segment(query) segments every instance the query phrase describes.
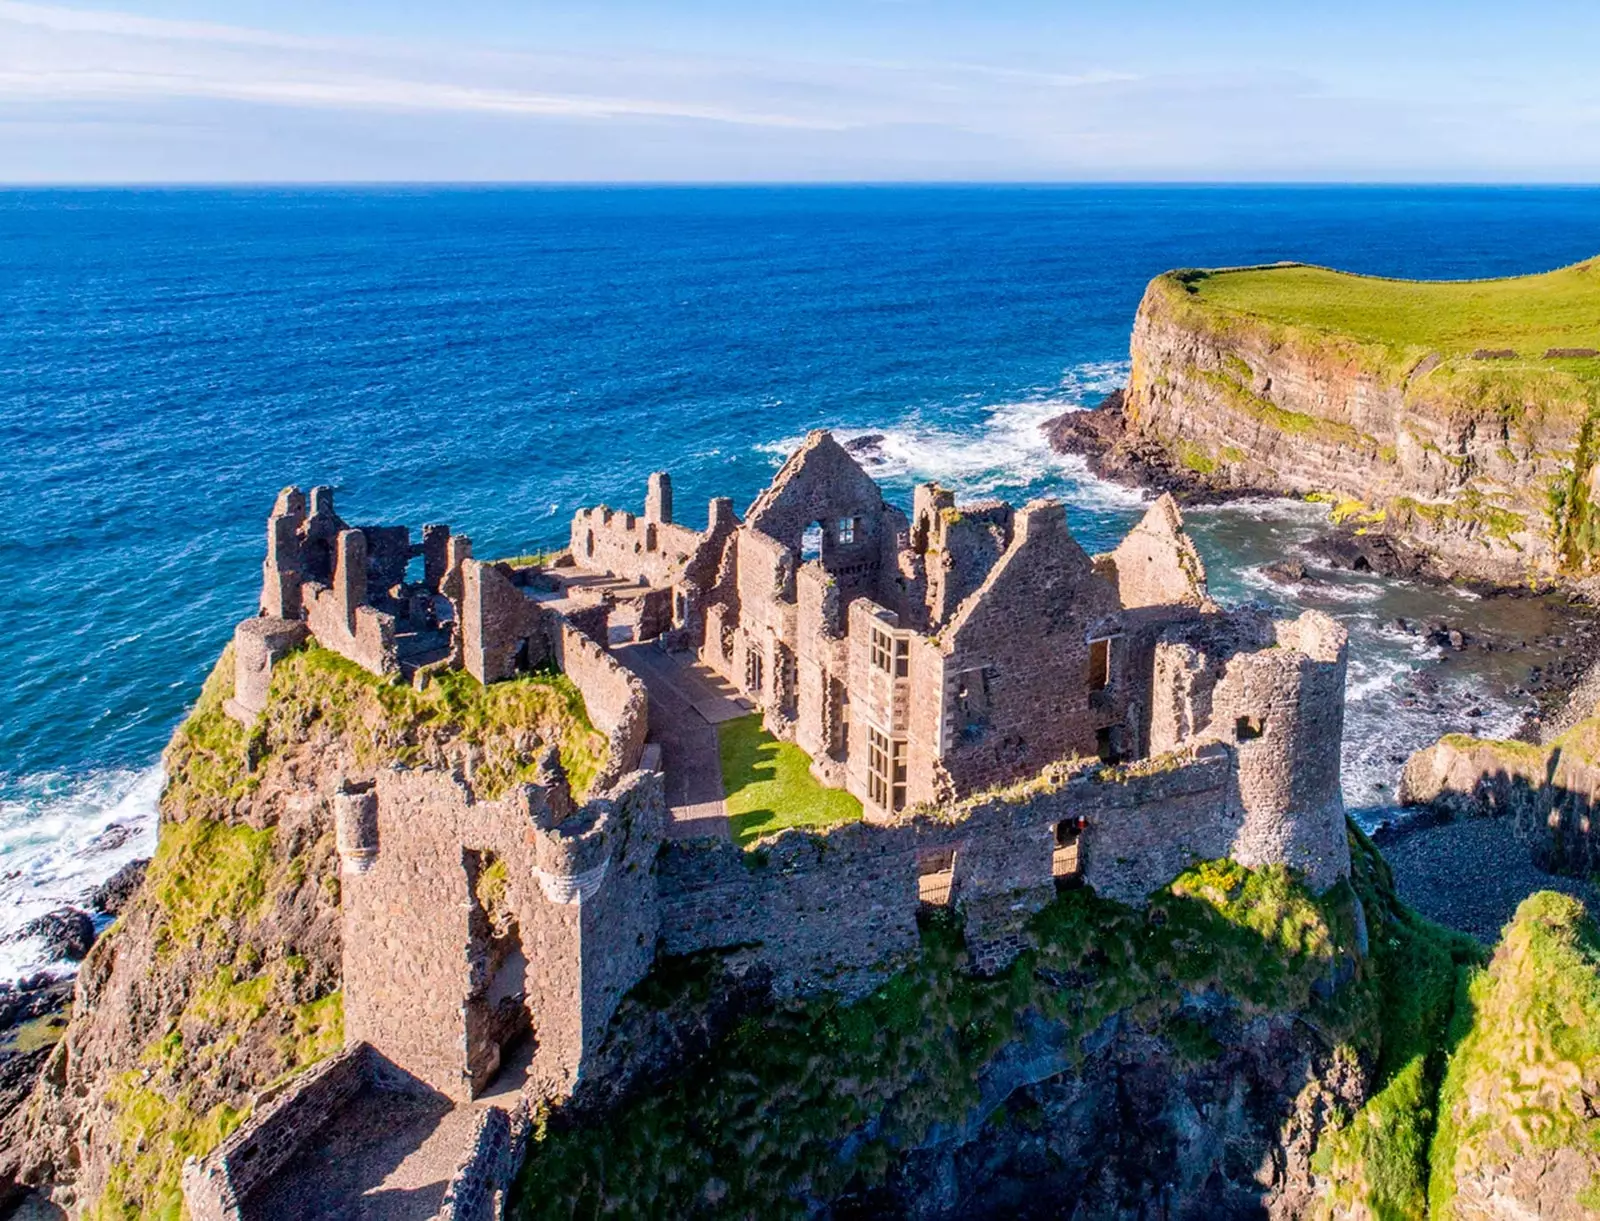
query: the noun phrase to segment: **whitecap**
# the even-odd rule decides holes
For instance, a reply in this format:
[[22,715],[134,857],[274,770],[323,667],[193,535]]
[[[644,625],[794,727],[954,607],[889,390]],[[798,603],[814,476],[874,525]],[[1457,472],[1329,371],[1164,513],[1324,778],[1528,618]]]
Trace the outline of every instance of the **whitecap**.
[[[13,980],[52,965],[43,960],[43,945],[32,939],[4,941],[30,920],[63,905],[83,905],[94,889],[130,861],[151,855],[155,847],[158,800],[165,780],[160,766],[143,770],[107,769],[72,778],[53,773],[22,777],[5,783],[0,801],[0,980]],[[71,969],[54,963],[57,972]]]
[[[917,410],[907,410],[899,419],[872,426],[832,430],[843,444],[869,437],[876,439],[859,455],[871,475],[884,482],[915,482],[937,480],[967,498],[983,498],[1014,489],[1047,490],[1068,502],[1097,509],[1136,509],[1148,499],[1142,491],[1093,477],[1082,456],[1057,454],[1041,426],[1065,412],[1085,409],[1089,398],[1109,392],[1126,380],[1128,362],[1092,362],[1067,370],[1057,388],[1038,397],[999,402],[982,408],[983,418],[974,428],[960,429],[928,424]],[[777,466],[804,442],[802,436],[789,436],[754,446]]]

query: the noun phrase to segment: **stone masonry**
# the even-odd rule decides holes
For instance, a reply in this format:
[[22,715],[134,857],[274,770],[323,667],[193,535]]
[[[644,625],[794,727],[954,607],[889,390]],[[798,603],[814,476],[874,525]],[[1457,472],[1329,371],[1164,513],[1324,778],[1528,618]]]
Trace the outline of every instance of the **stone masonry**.
[[[536,780],[485,801],[459,771],[390,769],[339,778],[333,801],[342,874],[344,1015],[347,1044],[400,1078],[457,1101],[478,1097],[521,1045],[531,1045],[522,1098],[560,1103],[583,1084],[617,1005],[664,954],[718,950],[765,966],[780,996],[869,991],[917,950],[917,912],[930,904],[960,912],[978,969],[1001,970],[1027,939],[1027,922],[1062,886],[1087,885],[1108,898],[1137,905],[1193,862],[1229,856],[1248,866],[1287,865],[1320,891],[1350,871],[1339,770],[1346,660],[1344,629],[1317,611],[1289,620],[1216,606],[1175,502],[1163,496],[1115,551],[1090,557],[1073,538],[1059,502],[961,504],[937,484],[917,488],[907,517],[828,433],[812,433],[740,520],[727,500],[712,500],[704,532],[675,524],[670,479],[652,475],[642,517],[598,507],[575,515],[569,553],[533,567],[477,562],[466,539],[430,525],[416,544],[403,527],[347,527],[326,489],[281,494],[269,524],[260,615],[238,625],[233,715],[249,724],[269,702],[272,665],[309,638],[396,682],[457,666],[487,684],[547,666],[569,675],[612,750],[585,803],[576,804],[552,749]],[[806,750],[818,779],[859,796],[866,819],[825,833],[788,829],[748,852],[723,839],[667,840],[662,775],[643,769],[649,699],[609,646],[642,637],[694,655],[759,706],[769,730]],[[304,1075],[229,1155],[190,1167],[191,1211],[206,1217],[259,1178],[244,1143],[278,1165],[297,1114],[321,1124],[347,1081],[332,1067]],[[498,1166],[505,1133],[487,1121],[479,1161]]]

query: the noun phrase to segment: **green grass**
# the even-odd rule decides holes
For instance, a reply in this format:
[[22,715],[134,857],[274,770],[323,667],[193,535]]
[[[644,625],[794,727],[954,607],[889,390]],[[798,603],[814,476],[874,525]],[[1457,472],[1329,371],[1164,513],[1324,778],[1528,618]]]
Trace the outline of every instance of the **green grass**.
[[225,649],[192,711],[176,733],[164,756],[168,780],[162,807],[190,817],[228,818],[236,802],[254,789],[270,756],[323,735],[335,735],[359,767],[375,769],[395,762],[406,766],[449,766],[451,750],[464,742],[478,748],[472,781],[477,796],[492,800],[520,781],[532,781],[538,767],[534,740],[555,742],[575,795],[582,798],[606,759],[607,740],[589,721],[581,693],[568,677],[557,673],[530,674],[485,686],[460,670],[438,674],[421,693],[406,685],[377,677],[337,654],[314,645],[291,654],[274,668],[267,709],[248,734],[222,710],[233,688],[232,648]]
[[1353,867],[1369,923],[1370,960],[1376,985],[1377,1057],[1370,1097],[1356,1114],[1321,1137],[1312,1166],[1328,1184],[1319,1215],[1376,1217],[1381,1221],[1422,1221],[1427,1215],[1430,1156],[1439,1090],[1453,1037],[1460,1037],[1454,1021],[1462,983],[1482,958],[1482,949],[1471,939],[1422,919],[1396,900],[1389,868],[1364,835],[1353,831]]
[[[1432,1216],[1442,1220],[1453,1216],[1457,1172],[1521,1157],[1537,1158],[1559,1148],[1575,1149],[1587,1155],[1592,1173],[1600,1164],[1600,1121],[1584,1091],[1600,1074],[1600,930],[1579,901],[1561,893],[1539,892],[1521,903],[1488,968],[1473,979],[1467,992],[1470,1020],[1459,1023],[1464,1035],[1450,1063],[1441,1098],[1441,1121],[1434,1149],[1431,1189]],[[1586,1208],[1600,1211],[1600,1174],[1594,1174],[1579,1195]]]
[[[1600,348],[1600,263],[1600,258],[1548,273],[1503,279],[1466,281],[1413,281],[1361,276],[1318,267],[1297,265],[1218,272],[1190,281],[1200,298],[1211,304],[1278,323],[1311,327],[1397,348],[1422,347],[1448,357],[1468,354],[1480,348],[1517,350],[1519,357],[1541,359],[1548,348]],[[1578,368],[1587,362],[1571,359],[1550,362]]]
[[[1351,949],[1353,893],[1347,886],[1313,898],[1280,868],[1253,872],[1226,861],[1190,869],[1141,912],[1076,889],[1060,896],[1031,922],[1036,945],[997,978],[971,975],[959,923],[944,912],[925,920],[917,960],[853,1005],[824,996],[751,1014],[682,1075],[633,1098],[603,1119],[551,1114],[538,1132],[519,1181],[514,1215],[525,1218],[736,1216],[772,1218],[814,1216],[808,1205],[883,1182],[898,1153],[924,1139],[935,1124],[963,1119],[978,1102],[980,1074],[1017,1033],[1019,1021],[1030,1011],[1060,1025],[1070,1047],[1117,1014],[1167,1042],[1178,1063],[1205,1066],[1221,1047],[1206,1018],[1185,1009],[1184,998],[1213,988],[1231,998],[1244,1016],[1298,1010],[1335,1038],[1356,1038],[1368,1015],[1354,984],[1321,1001],[1312,990]],[[654,1013],[673,1005],[677,994],[710,995],[717,988],[682,959],[663,963],[623,1004]],[[1038,1120],[1021,1101],[1000,1113],[1025,1127]]]
[[762,837],[790,827],[821,829],[862,819],[861,802],[843,790],[823,786],[810,774],[810,756],[793,744],[779,741],[763,729],[759,713],[724,722],[718,729],[720,761],[726,808],[734,841],[744,846]]

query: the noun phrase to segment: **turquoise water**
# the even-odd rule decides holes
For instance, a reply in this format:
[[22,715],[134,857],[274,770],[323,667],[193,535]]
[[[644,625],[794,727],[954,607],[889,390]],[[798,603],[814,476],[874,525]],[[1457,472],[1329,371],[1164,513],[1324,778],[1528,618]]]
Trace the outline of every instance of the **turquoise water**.
[[[1138,512],[1138,497],[1094,482],[1046,449],[1036,424],[1063,409],[1096,401],[1125,376],[1129,324],[1147,278],[1168,267],[1300,259],[1382,274],[1438,277],[1513,273],[1565,264],[1600,251],[1600,192],[1573,189],[754,188],[704,189],[0,191],[0,472],[10,493],[0,533],[0,875],[0,933],[30,911],[76,895],[128,855],[148,850],[159,752],[236,620],[254,608],[265,514],[284,483],[333,483],[351,521],[448,521],[488,556],[558,544],[574,507],[599,501],[632,506],[650,469],[672,469],[681,517],[695,525],[712,494],[748,503],[807,427],[882,433],[880,477],[902,498],[917,479],[939,477],[971,494],[1066,496],[1074,527],[1091,550],[1109,545]],[[1396,594],[1374,584],[1351,583],[1316,594],[1358,630],[1347,789],[1392,771],[1396,679],[1432,660],[1414,641],[1383,634]],[[1315,525],[1305,509],[1263,505],[1193,515],[1218,590],[1227,597],[1280,597],[1252,568],[1294,547]],[[88,848],[113,823],[131,832],[120,846]]]

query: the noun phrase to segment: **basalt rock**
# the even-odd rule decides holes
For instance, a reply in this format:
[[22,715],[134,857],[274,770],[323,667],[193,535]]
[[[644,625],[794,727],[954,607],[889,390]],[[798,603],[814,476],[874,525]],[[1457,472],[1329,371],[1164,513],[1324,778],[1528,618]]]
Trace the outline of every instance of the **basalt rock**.
[[47,957],[52,960],[82,961],[97,937],[93,921],[87,913],[72,907],[63,907],[40,916],[24,925],[19,935],[23,937],[36,937],[43,940]]
[[127,863],[90,895],[89,903],[92,909],[113,916],[118,915],[132,898],[142,883],[149,864],[148,858]]

